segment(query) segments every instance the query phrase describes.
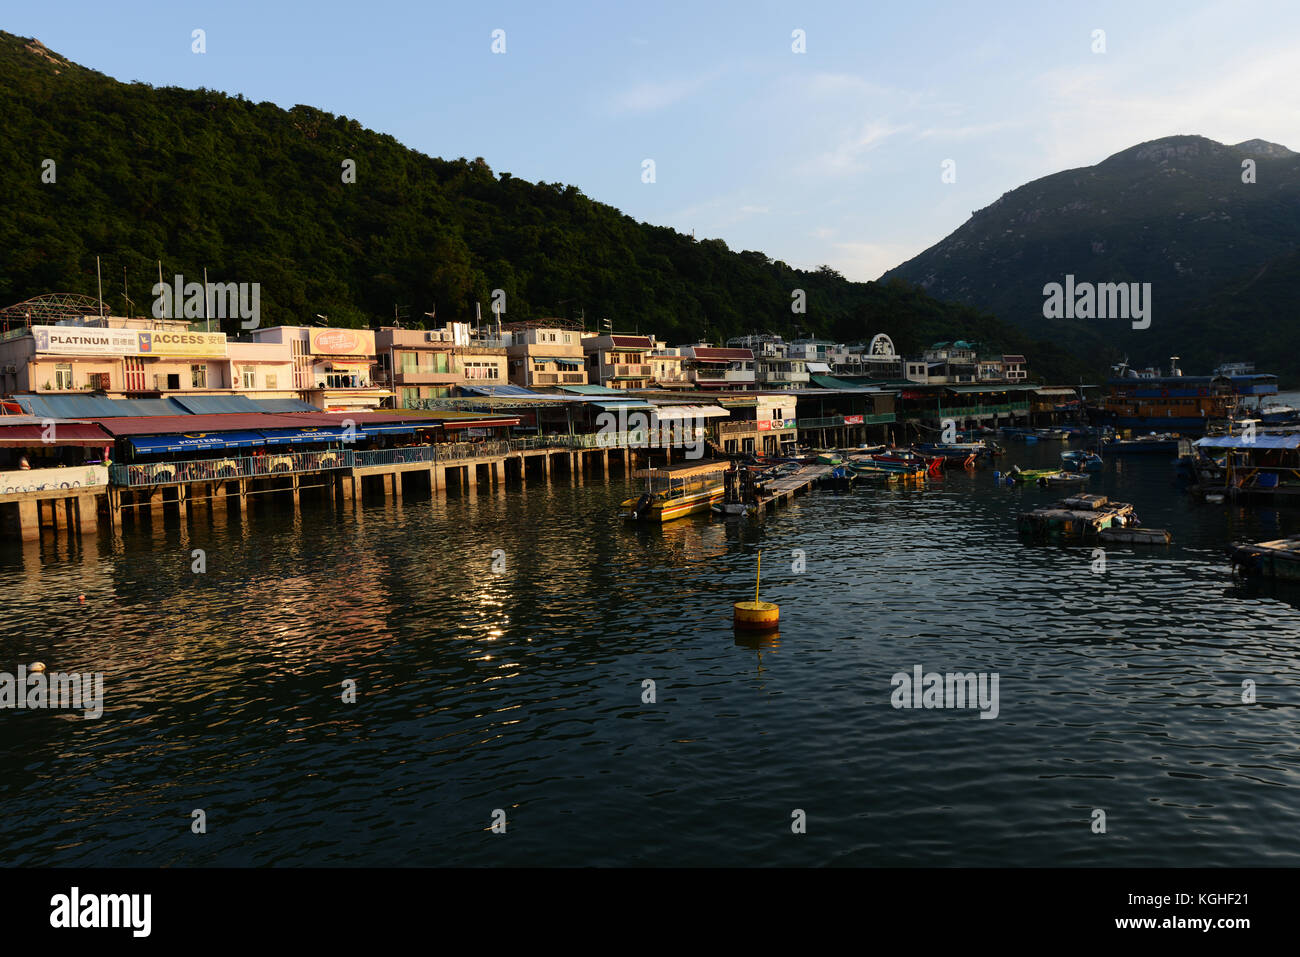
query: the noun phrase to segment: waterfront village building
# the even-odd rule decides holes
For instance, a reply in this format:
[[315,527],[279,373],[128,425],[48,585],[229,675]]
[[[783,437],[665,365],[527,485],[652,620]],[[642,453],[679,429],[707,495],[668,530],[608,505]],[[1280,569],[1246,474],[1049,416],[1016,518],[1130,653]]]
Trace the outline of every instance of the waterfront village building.
[[368,329],[291,326],[278,326],[254,330],[246,337],[253,343],[285,345],[289,350],[293,393],[316,408],[326,411],[342,411],[372,409],[393,398],[393,389],[373,383],[372,374],[376,359],[375,333]]
[[652,377],[652,368],[647,359],[654,346],[653,336],[604,334],[584,336],[581,341],[586,358],[586,365],[589,382],[609,388],[624,390],[649,388]]
[[[727,347],[751,349],[754,358],[755,385],[761,389],[799,389],[808,387],[810,376],[807,359],[789,355],[791,343],[786,343],[780,335],[760,334],[730,339],[727,343]],[[800,351],[805,353],[810,347],[805,343],[800,346]]]
[[7,394],[30,392],[39,395],[97,395],[110,398],[148,398],[213,394],[248,393],[251,397],[274,399],[299,397],[292,383],[292,360],[287,346],[230,342],[224,333],[209,331],[186,320],[89,316],[80,319],[14,328],[0,337],[0,390]]
[[589,384],[585,369],[581,330],[561,319],[514,324],[510,331],[511,340],[506,349],[509,365],[509,383],[526,388],[549,387]]
[[980,355],[980,344],[960,340],[936,343],[924,352],[922,359],[907,359],[905,378],[920,384],[972,384],[978,382],[1020,382],[1027,378],[1024,355]]
[[691,382],[684,366],[687,355],[685,347],[670,347],[651,336],[653,347],[646,357],[651,369],[652,388],[673,389],[690,388]]
[[696,388],[705,391],[753,391],[756,387],[753,352],[747,348],[720,348],[701,343],[683,348],[683,372]]
[[796,400],[794,396],[779,394],[758,394],[754,396],[719,396],[718,403],[730,413],[728,418],[712,420],[713,440],[725,453],[756,452],[772,454],[791,450],[797,442],[796,413]]
[[397,408],[414,408],[423,400],[451,397],[453,387],[498,386],[508,383],[508,357],[504,340],[495,337],[474,335],[468,323],[450,322],[435,330],[418,330],[383,327],[375,332],[376,356],[375,385],[391,385],[395,392]]

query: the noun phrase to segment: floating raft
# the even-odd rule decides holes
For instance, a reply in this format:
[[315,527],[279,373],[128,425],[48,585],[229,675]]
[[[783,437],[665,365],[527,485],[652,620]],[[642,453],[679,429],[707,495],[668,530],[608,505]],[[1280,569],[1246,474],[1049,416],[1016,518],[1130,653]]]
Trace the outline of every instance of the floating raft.
[[1139,528],[1120,528],[1110,527],[1100,531],[1098,535],[1099,540],[1104,543],[1147,545],[1167,545],[1171,543],[1172,539],[1171,533],[1166,530]]
[[1110,528],[1121,518],[1125,525],[1133,512],[1132,505],[1110,502],[1103,496],[1081,495],[1057,502],[1055,506],[1021,513],[1018,518],[1018,528],[1023,534],[1054,539],[1097,539],[1102,530]]
[[1291,538],[1259,543],[1237,543],[1227,549],[1233,569],[1245,575],[1295,581],[1300,581],[1300,537]]

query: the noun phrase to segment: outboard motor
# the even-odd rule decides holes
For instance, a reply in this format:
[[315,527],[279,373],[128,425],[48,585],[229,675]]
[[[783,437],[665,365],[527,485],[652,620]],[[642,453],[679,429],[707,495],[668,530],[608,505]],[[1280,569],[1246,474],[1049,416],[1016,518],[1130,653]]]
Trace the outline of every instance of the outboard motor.
[[652,497],[648,493],[642,495],[632,510],[632,515],[634,519],[640,520],[644,517],[652,503]]

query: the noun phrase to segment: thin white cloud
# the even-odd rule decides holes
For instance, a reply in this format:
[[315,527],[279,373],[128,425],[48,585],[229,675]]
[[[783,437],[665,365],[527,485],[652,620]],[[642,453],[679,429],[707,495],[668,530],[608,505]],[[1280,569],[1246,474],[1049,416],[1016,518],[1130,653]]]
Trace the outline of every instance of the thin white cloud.
[[606,111],[615,115],[639,114],[660,110],[686,100],[718,76],[720,71],[715,70],[710,73],[659,80],[646,80],[612,93],[604,100]]

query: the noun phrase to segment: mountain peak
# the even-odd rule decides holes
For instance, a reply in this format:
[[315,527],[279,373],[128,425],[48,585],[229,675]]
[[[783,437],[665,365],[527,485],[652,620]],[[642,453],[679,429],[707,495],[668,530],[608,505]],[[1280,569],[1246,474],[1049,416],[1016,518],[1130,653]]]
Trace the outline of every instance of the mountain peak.
[[1281,158],[1298,155],[1295,152],[1282,145],[1256,138],[1233,145],[1232,149],[1242,152],[1262,156]]

